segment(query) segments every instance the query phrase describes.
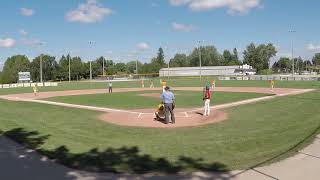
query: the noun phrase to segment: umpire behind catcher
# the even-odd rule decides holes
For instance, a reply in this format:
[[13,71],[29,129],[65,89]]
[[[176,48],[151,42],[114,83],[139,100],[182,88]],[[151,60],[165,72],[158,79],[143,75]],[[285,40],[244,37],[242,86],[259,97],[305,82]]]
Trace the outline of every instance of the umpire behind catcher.
[[167,86],[166,86],[163,93],[162,92],[161,98],[164,104],[165,118],[165,124],[168,124],[169,122],[169,115],[171,115],[171,123],[174,124],[175,122],[175,118],[173,110],[175,105],[175,97],[173,93],[171,92],[169,87]]

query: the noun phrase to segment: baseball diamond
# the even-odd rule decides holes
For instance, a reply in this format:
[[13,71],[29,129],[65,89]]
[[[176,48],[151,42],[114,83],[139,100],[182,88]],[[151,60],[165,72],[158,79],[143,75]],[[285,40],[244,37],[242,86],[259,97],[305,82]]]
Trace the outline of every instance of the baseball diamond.
[[76,0],[69,1],[28,0],[0,0],[1,27],[0,32],[0,180],[145,180],[289,180],[320,180],[320,38],[319,34],[320,0],[301,1],[251,0]]

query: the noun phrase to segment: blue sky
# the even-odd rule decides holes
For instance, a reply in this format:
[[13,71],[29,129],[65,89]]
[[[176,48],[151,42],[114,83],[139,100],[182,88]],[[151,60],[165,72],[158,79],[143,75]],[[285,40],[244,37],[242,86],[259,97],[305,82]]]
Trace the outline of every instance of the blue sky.
[[[114,59],[118,62],[126,62],[137,57],[144,62],[155,56],[157,50],[160,46],[168,48],[164,50],[169,57],[178,52],[188,52],[197,45],[197,41],[201,40],[203,45],[215,45],[221,53],[224,49],[238,48],[242,52],[249,43],[274,43],[279,52],[277,56],[286,56],[290,54],[291,39],[294,39],[294,51],[296,56],[301,56],[305,58],[311,58],[315,52],[320,52],[320,26],[318,22],[320,17],[320,1],[316,0],[233,0],[226,1],[220,0],[58,0],[54,1],[44,0],[0,0],[0,9],[1,24],[0,31],[0,62],[4,62],[7,57],[16,54],[26,54],[30,59],[41,53],[48,53],[58,57],[68,52],[75,56],[80,56],[86,61],[101,55]],[[288,29],[294,29],[297,33],[289,34]]]

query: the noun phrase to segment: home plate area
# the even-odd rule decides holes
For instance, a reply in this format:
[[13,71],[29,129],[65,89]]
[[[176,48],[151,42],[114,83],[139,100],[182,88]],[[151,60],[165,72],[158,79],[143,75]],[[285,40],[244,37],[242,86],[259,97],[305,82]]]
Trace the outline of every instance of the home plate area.
[[140,112],[138,113],[132,113],[112,112],[106,113],[100,116],[99,115],[99,119],[111,123],[123,126],[127,126],[159,128],[167,128],[188,127],[192,127],[204,125],[214,123],[220,122],[228,118],[226,112],[215,110],[211,110],[210,116],[203,116],[201,110],[197,111],[186,111],[186,109],[175,109],[175,124],[165,124],[163,119],[157,121],[155,114],[154,109],[141,109],[139,110],[134,110],[134,112]]

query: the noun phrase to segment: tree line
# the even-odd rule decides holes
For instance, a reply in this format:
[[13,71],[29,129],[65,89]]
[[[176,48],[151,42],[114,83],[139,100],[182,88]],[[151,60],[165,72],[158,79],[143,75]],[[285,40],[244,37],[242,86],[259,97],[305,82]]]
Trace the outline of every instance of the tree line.
[[[205,46],[194,48],[190,54],[178,53],[174,55],[174,57],[169,60],[170,67],[194,67],[200,65],[200,56],[202,66],[225,66],[247,64],[251,65],[256,69],[258,73],[263,73],[272,71],[279,73],[287,73],[292,71],[292,61],[288,58],[280,58],[277,62],[272,65],[272,69],[270,69],[270,59],[276,56],[277,50],[273,44],[262,44],[256,45],[252,43],[243,51],[243,60],[240,60],[238,51],[235,47],[232,51],[225,50],[221,54],[215,46]],[[43,81],[64,81],[69,79],[69,61],[70,59],[71,79],[72,80],[90,79],[90,62],[84,61],[79,57],[73,57],[69,55],[64,55],[57,60],[56,57],[44,54],[33,59],[29,60],[27,56],[23,55],[15,55],[6,59],[3,70],[0,74],[1,83],[13,83],[18,81],[18,72],[26,71],[31,73],[32,82],[40,82],[40,59],[42,59],[43,77]],[[149,61],[151,62],[142,63],[138,60],[134,60],[126,63],[116,63],[112,60],[107,60],[102,56],[91,62],[92,72],[92,77],[95,78],[103,74],[103,63],[105,66],[105,74],[109,75],[130,74],[137,73],[141,74],[158,73],[160,69],[168,66],[163,49],[160,47],[156,56]],[[300,58],[295,58],[294,61],[297,65],[297,69],[300,71],[307,69],[307,67],[320,65],[320,53],[316,53],[311,61]],[[136,72],[136,66],[137,64],[138,72]]]
[[278,61],[273,64],[272,69],[274,72],[279,73],[287,73],[292,72],[293,65],[294,63],[295,72],[300,73],[301,73],[304,71],[312,71],[313,68],[316,67],[320,66],[320,53],[316,53],[311,60],[305,60],[300,57],[292,59],[285,57],[281,57]]

